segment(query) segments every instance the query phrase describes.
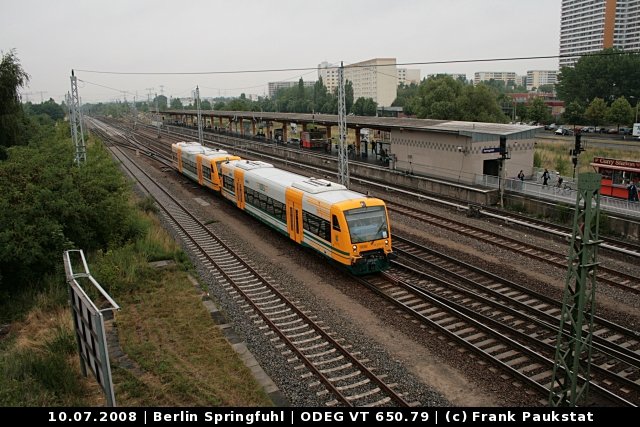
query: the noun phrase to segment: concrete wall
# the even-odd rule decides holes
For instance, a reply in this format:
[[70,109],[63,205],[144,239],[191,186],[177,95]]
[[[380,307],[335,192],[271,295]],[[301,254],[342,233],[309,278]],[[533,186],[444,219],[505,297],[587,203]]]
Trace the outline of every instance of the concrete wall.
[[[505,196],[505,205],[509,208],[515,208],[519,211],[523,211],[538,216],[547,217],[563,223],[568,226],[572,225],[574,210],[573,206],[564,205],[530,197],[523,197],[517,194],[509,194]],[[640,240],[640,222],[634,219],[605,214],[606,218],[605,223],[606,228],[605,233],[635,240]]]

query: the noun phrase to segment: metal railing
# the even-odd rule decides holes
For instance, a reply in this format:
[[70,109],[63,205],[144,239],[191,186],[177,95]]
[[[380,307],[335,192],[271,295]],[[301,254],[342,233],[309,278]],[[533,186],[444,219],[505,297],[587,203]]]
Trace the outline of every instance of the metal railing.
[[[505,179],[501,184],[498,177],[486,175],[478,175],[475,184],[498,189],[502,183],[506,192],[517,193],[546,200],[566,203],[571,205],[575,204],[577,193],[577,183],[572,181],[564,180],[558,186],[558,179],[550,180],[549,185],[543,185],[539,182],[533,180]],[[634,202],[617,198],[605,196],[600,196],[600,209],[605,212],[621,214],[629,217],[640,218],[640,202]]]

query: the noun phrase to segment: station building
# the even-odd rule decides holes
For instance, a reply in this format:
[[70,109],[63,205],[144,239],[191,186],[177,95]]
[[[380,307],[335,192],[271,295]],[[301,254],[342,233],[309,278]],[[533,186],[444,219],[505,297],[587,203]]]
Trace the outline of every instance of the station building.
[[[507,177],[515,177],[521,169],[527,177],[532,175],[535,146],[535,134],[540,127],[519,125],[405,118],[348,116],[347,121],[355,159],[365,159],[370,162],[378,161],[393,170],[408,174],[441,179],[469,185],[481,185],[488,176],[498,176],[501,159],[500,137],[506,138],[507,158],[505,164]],[[245,137],[255,136],[259,127],[268,141],[277,128],[284,141],[287,141],[293,124],[305,131],[309,126],[325,128],[329,147],[333,147],[337,139],[338,115],[315,114],[250,112],[246,111],[201,111],[203,119],[207,127],[213,127]],[[165,124],[192,126],[196,124],[197,110],[169,110],[162,114]]]

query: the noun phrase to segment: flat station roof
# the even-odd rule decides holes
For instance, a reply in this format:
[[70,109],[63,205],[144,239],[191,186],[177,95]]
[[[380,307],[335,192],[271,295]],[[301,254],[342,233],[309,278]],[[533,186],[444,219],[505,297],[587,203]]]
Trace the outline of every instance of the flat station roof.
[[[537,130],[542,128],[538,126],[458,121],[424,119],[357,116],[348,115],[346,119],[348,128],[365,128],[389,131],[400,131],[405,130],[454,134],[470,137],[475,141],[486,139],[492,136],[509,136],[513,139],[532,138]],[[338,126],[338,115],[266,112],[202,110],[201,115],[206,116],[221,117],[231,119],[247,119],[257,121],[269,121],[302,123],[313,123],[326,126]],[[166,110],[163,114],[197,116],[197,110]]]

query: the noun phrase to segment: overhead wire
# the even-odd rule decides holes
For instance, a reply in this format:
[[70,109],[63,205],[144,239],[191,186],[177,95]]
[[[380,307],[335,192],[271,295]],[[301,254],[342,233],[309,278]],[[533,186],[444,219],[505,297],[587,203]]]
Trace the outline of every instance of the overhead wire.
[[[275,72],[302,71],[315,71],[319,67],[296,67],[292,68],[266,69],[215,71],[177,72],[146,72],[114,71],[75,69],[79,72],[102,74],[135,75],[208,75],[241,74]],[[553,55],[499,58],[486,58],[451,60],[429,61],[397,63],[393,64],[376,64],[362,65],[352,64],[348,67],[355,68],[379,67],[396,66],[435,65],[465,63],[496,62],[531,60],[538,59],[554,59],[575,57],[578,55],[572,54],[565,54],[563,55]],[[599,52],[588,54],[591,56],[613,56],[620,55],[639,54],[640,51],[617,51],[613,52]],[[332,66],[326,68],[340,68],[337,66]]]
[[[239,70],[221,71],[185,72],[133,72],[75,69],[75,71],[80,72],[98,74],[125,75],[214,75],[237,74],[296,71],[308,71],[299,77],[311,74],[319,69],[319,67],[295,67],[293,68],[269,69]],[[576,55],[565,54],[563,55],[553,55],[496,58],[484,58],[451,60],[408,62],[389,64],[376,64],[358,65],[358,63],[348,63],[348,68],[375,68],[405,66],[428,65],[454,64],[461,63],[477,63],[507,61],[515,61],[541,59],[557,59],[567,57],[575,57]],[[611,56],[618,55],[639,54],[640,51],[617,51],[613,52],[599,52],[588,54],[592,56]],[[258,88],[264,88],[265,83],[259,85],[231,88],[216,88],[201,86],[204,88],[221,91],[240,90]],[[118,89],[85,80],[79,79],[79,81],[119,92],[123,94],[137,95],[128,90]],[[336,64],[330,64],[324,69],[335,69],[341,67]],[[381,72],[379,69],[377,73],[392,77],[398,77],[393,75]],[[282,80],[283,81],[291,80],[298,77],[298,75]]]

